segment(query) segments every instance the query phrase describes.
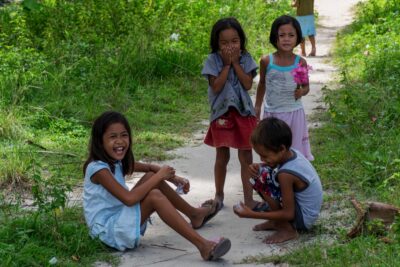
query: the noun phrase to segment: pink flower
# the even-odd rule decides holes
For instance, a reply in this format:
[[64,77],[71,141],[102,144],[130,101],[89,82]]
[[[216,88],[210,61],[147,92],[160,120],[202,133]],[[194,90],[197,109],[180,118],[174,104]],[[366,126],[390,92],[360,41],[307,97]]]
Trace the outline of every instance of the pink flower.
[[304,66],[299,63],[296,68],[291,71],[292,76],[293,74],[294,80],[298,85],[305,85],[309,84],[309,79],[308,74],[309,70],[312,70],[312,67],[309,65]]

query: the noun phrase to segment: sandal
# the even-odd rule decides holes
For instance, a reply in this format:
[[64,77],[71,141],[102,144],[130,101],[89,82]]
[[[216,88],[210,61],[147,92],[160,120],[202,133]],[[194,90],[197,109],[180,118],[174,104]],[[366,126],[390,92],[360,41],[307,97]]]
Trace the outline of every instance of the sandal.
[[209,258],[206,260],[211,261],[215,261],[222,257],[224,255],[230,250],[231,246],[231,242],[229,239],[221,237],[214,247],[210,253]]
[[[195,229],[200,229],[202,227],[218,213],[220,209],[218,209],[218,203],[215,207],[211,206],[211,209],[214,208],[214,211],[205,216],[202,222],[199,226],[195,227],[192,228]],[[205,207],[207,206],[202,206]]]

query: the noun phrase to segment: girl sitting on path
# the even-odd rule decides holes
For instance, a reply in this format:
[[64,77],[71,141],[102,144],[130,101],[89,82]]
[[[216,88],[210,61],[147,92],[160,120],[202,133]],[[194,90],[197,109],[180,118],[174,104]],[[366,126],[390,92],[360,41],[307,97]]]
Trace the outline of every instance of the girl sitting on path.
[[[83,203],[85,218],[90,230],[90,236],[96,237],[109,246],[122,251],[126,249],[134,248],[139,245],[140,237],[145,232],[148,220],[153,211],[157,212],[161,219],[178,233],[197,247],[204,260],[216,260],[228,252],[231,245],[229,239],[220,238],[218,242],[208,241],[201,236],[192,228],[199,228],[204,225],[210,215],[215,212],[216,206],[209,208],[205,207],[195,208],[190,205],[169,186],[166,181],[177,183],[185,183],[185,192],[189,190],[188,181],[175,175],[175,170],[168,166],[160,166],[142,163],[135,161],[131,149],[131,129],[125,117],[119,113],[110,111],[104,113],[95,120],[92,128],[88,158],[84,165],[84,186]],[[130,191],[125,182],[124,176],[136,171],[146,173]],[[178,210],[189,218],[191,225],[181,216]]]
[[251,55],[246,50],[246,36],[239,22],[234,17],[219,19],[212,28],[210,44],[212,52],[208,57],[203,68],[202,73],[208,80],[208,97],[211,108],[210,125],[206,136],[204,142],[208,145],[216,148],[216,158],[214,167],[215,185],[216,191],[214,200],[210,200],[202,205],[217,203],[217,211],[223,207],[224,193],[224,187],[227,170],[227,165],[230,158],[230,148],[234,148],[238,150],[238,155],[241,166],[241,177],[243,186],[244,198],[244,203],[250,207],[255,209],[260,208],[253,199],[251,186],[249,180],[248,165],[252,163],[252,153],[249,141],[250,134],[257,124],[253,104],[248,93],[252,86],[254,76],[256,75],[257,66]]
[[264,97],[264,107],[263,118],[270,117],[276,117],[286,122],[292,130],[293,137],[292,144],[293,148],[299,150],[309,161],[314,159],[311,151],[306,117],[301,98],[309,93],[309,84],[303,84],[302,87],[298,88],[292,73],[299,65],[307,69],[307,63],[305,59],[293,53],[293,50],[302,40],[301,30],[298,21],[293,17],[284,15],[276,19],[272,25],[269,39],[271,44],[278,50],[276,52],[262,57],[260,61],[260,80],[257,88],[255,108],[257,117],[260,117],[262,103]]
[[253,164],[249,167],[252,177],[256,177],[254,188],[263,198],[269,205],[271,211],[263,212],[254,212],[241,203],[234,207],[234,212],[240,217],[269,220],[265,222],[257,225],[253,229],[254,231],[269,230],[276,230],[277,232],[272,235],[265,238],[264,242],[268,244],[283,242],[297,237],[297,230],[309,230],[315,222],[319,215],[322,203],[323,192],[319,176],[309,161],[300,153],[296,150],[291,148],[292,135],[290,129],[286,123],[279,119],[271,117],[261,121],[251,136],[251,142],[255,151],[259,154],[262,164]]

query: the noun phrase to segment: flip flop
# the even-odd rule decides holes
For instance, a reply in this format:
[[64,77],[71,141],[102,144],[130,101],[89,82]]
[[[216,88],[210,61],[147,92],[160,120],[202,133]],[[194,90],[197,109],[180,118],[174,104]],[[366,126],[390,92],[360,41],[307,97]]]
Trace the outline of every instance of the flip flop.
[[217,243],[211,252],[209,258],[206,260],[211,261],[215,261],[222,257],[224,255],[230,250],[231,246],[231,242],[229,239],[225,238],[220,238],[219,242]]
[[193,229],[200,229],[202,227],[210,220],[219,212],[221,208],[218,209],[218,202],[215,207],[215,210],[204,217],[203,221],[202,221],[201,225],[200,225],[197,227],[193,227]]
[[260,212],[265,212],[270,210],[270,208],[267,202],[257,202],[257,203],[252,209],[253,211]]

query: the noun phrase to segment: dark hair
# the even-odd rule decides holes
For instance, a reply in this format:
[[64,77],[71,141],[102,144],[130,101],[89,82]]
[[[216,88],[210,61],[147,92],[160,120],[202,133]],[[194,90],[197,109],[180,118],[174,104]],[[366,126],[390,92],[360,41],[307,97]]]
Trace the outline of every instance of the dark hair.
[[279,17],[272,23],[269,39],[271,44],[277,49],[278,49],[277,45],[278,39],[278,32],[279,28],[283,25],[290,24],[295,28],[297,36],[296,46],[300,44],[301,43],[303,39],[301,29],[301,27],[298,21],[294,17],[286,15],[284,15]]
[[240,40],[241,45],[241,49],[242,51],[246,51],[245,47],[246,45],[246,36],[240,24],[236,18],[232,17],[227,17],[229,18],[224,18],[219,20],[214,24],[211,32],[210,45],[213,54],[214,53],[219,51],[219,35],[221,31],[232,28],[236,30],[238,33]]
[[129,136],[129,146],[127,152],[122,160],[123,175],[130,174],[133,172],[134,158],[131,148],[132,139],[131,134],[131,129],[129,124],[126,118],[120,113],[113,111],[106,111],[99,116],[94,122],[92,127],[90,140],[89,147],[89,154],[88,158],[85,163],[83,168],[84,174],[89,163],[93,161],[98,160],[108,163],[108,164],[113,174],[115,170],[114,163],[115,165],[115,160],[109,157],[104,148],[103,143],[103,136],[108,127],[113,124],[118,123],[122,123],[128,132]]
[[276,152],[282,151],[282,145],[288,149],[292,146],[292,133],[290,127],[283,121],[277,118],[271,117],[265,119],[264,119],[258,124],[256,128],[252,133],[251,138],[251,142],[253,146],[258,145],[262,145],[266,150],[270,150]]

